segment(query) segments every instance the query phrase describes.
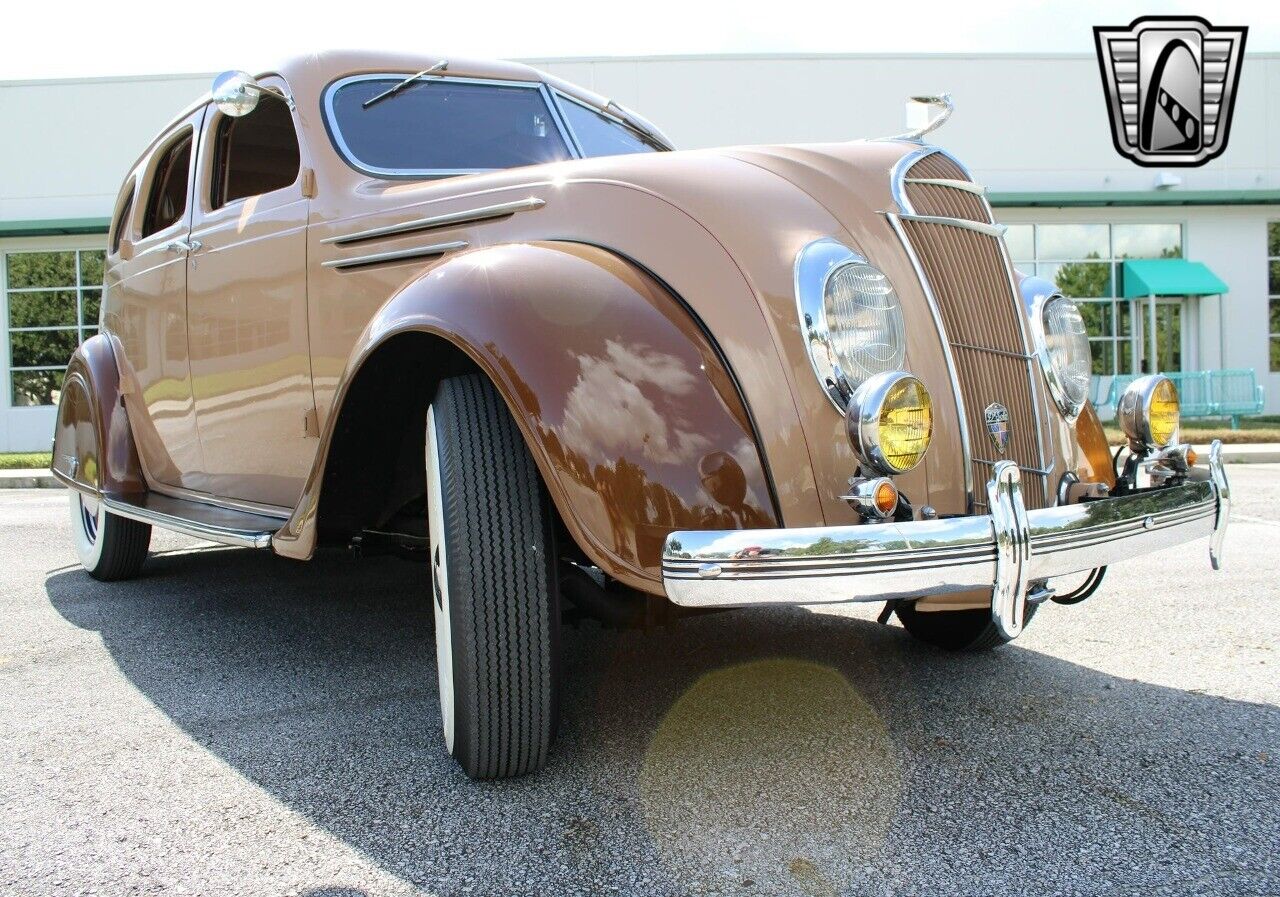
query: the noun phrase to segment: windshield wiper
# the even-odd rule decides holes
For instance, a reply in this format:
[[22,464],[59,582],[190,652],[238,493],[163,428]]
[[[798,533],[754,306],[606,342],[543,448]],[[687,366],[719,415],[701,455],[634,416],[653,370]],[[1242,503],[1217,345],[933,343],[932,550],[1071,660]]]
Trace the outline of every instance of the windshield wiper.
[[368,108],[376,103],[397,93],[409,85],[435,72],[447,70],[448,61],[442,59],[430,67],[410,76],[383,92],[364,102],[362,108]]

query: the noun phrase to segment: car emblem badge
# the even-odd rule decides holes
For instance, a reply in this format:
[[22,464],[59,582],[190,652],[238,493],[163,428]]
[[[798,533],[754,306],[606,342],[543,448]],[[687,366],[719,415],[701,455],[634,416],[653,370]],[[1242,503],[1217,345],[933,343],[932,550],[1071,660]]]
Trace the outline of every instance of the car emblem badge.
[[1247,27],[1214,27],[1200,17],[1149,16],[1138,18],[1126,27],[1094,27],[1095,41],[1104,90],[1108,100],[1113,141],[1116,151],[1140,165],[1150,167],[1186,167],[1203,165],[1226,149],[1247,32]]
[[1006,452],[1010,438],[1009,415],[1007,408],[999,403],[992,403],[986,407],[984,413],[987,429],[992,440],[998,450],[1002,455]]

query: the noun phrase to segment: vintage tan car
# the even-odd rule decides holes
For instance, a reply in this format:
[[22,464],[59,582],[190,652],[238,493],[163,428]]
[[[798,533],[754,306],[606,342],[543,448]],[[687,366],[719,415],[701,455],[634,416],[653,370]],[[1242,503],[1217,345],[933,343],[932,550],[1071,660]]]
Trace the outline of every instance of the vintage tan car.
[[[1089,402],[1090,357],[1079,310],[1049,283],[1015,273],[984,191],[954,157],[923,139],[951,111],[947,97],[919,98],[920,127],[900,137],[840,143],[677,152],[654,126],[616,103],[519,64],[335,52],[299,59],[256,77],[230,71],[156,137],[123,182],[109,238],[101,328],[71,359],[60,400],[52,470],[71,490],[71,524],[81,563],[98,580],[128,579],[144,565],[152,526],[306,561],[321,547],[397,552],[429,562],[446,747],[472,777],[520,775],[543,765],[557,720],[557,633],[564,617],[589,616],[623,627],[721,607],[883,601],[911,634],[945,648],[988,648],[1016,637],[1042,600],[1077,601],[1095,589],[1107,564],[1204,536],[1218,565],[1230,496],[1216,446],[1203,466],[1178,439],[1178,394],[1160,375],[1138,380],[1120,404],[1129,449],[1120,470]],[[1069,593],[1054,594],[1054,578],[1088,573]]]

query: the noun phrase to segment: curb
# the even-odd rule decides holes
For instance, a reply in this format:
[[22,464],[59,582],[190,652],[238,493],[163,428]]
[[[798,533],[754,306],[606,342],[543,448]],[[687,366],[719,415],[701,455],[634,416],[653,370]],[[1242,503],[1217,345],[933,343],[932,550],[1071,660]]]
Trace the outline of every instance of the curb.
[[[1280,462],[1280,444],[1270,443],[1260,444],[1229,444],[1223,446],[1223,463],[1271,463]],[[1194,446],[1202,458],[1207,458],[1209,447],[1205,446]]]
[[0,470],[0,489],[34,489],[63,488],[62,484],[46,469],[19,469],[17,470]]

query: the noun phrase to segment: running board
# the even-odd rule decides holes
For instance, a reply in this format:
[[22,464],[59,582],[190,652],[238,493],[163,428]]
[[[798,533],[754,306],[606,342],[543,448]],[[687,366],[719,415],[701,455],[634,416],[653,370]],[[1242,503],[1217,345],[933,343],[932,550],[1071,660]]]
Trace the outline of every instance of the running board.
[[257,548],[270,548],[272,535],[283,526],[284,521],[276,518],[148,492],[144,494],[104,496],[103,501],[108,511],[117,515],[194,537],[228,545]]

